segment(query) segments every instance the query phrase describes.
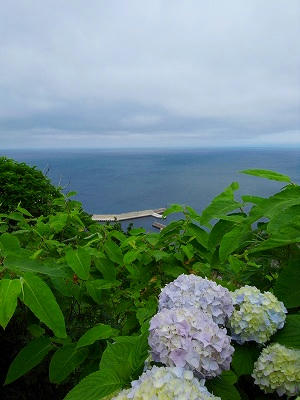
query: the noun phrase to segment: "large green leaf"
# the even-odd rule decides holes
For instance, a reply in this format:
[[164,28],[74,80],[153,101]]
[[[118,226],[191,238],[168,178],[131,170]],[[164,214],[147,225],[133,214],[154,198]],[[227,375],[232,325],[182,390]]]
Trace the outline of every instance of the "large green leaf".
[[184,209],[181,205],[177,204],[173,204],[171,205],[164,211],[163,216],[164,217],[165,217],[171,214],[176,213],[183,212],[184,210]]
[[68,264],[77,275],[80,279],[86,280],[89,278],[89,274],[91,262],[91,257],[88,251],[84,248],[79,248],[75,250],[71,249],[69,249],[66,253],[66,260]]
[[21,291],[21,284],[19,279],[9,280],[11,279],[2,279],[0,282],[0,325],[5,329],[9,321],[13,315],[15,311],[17,304],[17,299]]
[[66,379],[86,358],[88,354],[88,349],[83,348],[81,349],[77,349],[76,344],[67,344],[55,352],[51,360],[49,367],[49,376],[50,382],[55,383],[59,383]]
[[191,223],[187,225],[186,230],[186,234],[192,236],[194,236],[198,243],[200,243],[203,247],[207,249],[208,247],[208,240],[209,236],[207,232],[203,229],[198,226],[198,225]]
[[31,273],[27,272],[21,279],[23,296],[21,297],[22,301],[26,304],[35,315],[52,330],[57,337],[66,337],[65,321],[61,310],[52,292],[46,283],[40,278]]
[[108,345],[103,354],[100,363],[100,369],[111,369],[117,373],[123,381],[128,383],[132,380],[137,378],[142,371],[145,359],[147,358],[148,352],[148,341],[147,343],[148,331],[140,336],[119,337],[114,339],[117,342]]
[[286,209],[295,205],[300,205],[300,187],[295,185],[289,185],[279,192],[272,196],[262,201],[258,204],[252,208],[249,214],[249,222],[252,223],[263,217],[266,217],[270,219],[279,215]]
[[109,240],[105,243],[104,248],[104,249],[106,253],[110,260],[120,265],[124,264],[123,263],[123,255],[121,250],[119,246],[112,240]]
[[209,234],[208,243],[208,247],[211,252],[219,245],[224,235],[232,229],[234,225],[234,223],[230,221],[224,220],[219,220],[213,227],[210,233]]
[[29,371],[34,367],[40,363],[53,347],[51,343],[50,338],[46,337],[40,337],[33,340],[20,351],[15,358],[10,366],[6,377],[5,384],[8,384],[14,381]]
[[123,381],[117,373],[115,373],[113,369],[104,369],[93,373],[89,375],[85,378],[76,386],[68,393],[64,400],[99,400],[106,396],[107,396],[122,388],[125,382]]
[[274,290],[274,294],[278,297],[279,300],[283,301],[287,308],[295,308],[300,306],[300,259],[298,258],[289,263],[288,266],[284,267],[280,274],[275,284]]
[[300,205],[295,205],[284,210],[277,215],[274,216],[270,221],[267,226],[267,230],[271,237],[279,239],[283,238],[286,240],[293,240],[297,239],[300,243]]
[[238,391],[234,385],[237,381],[237,377],[232,370],[228,371],[224,371],[221,376],[215,378],[211,380],[206,380],[206,384],[210,392],[217,396],[221,397],[222,400],[240,400],[240,395]]
[[300,349],[300,314],[291,314],[287,315],[285,324],[284,328],[278,331],[272,338],[272,342],[277,342],[288,347],[296,348]]
[[77,348],[90,345],[94,343],[96,341],[101,339],[105,339],[109,338],[113,336],[117,336],[119,331],[115,329],[108,325],[102,324],[98,324],[92,328],[87,331],[86,331],[84,335],[80,337],[77,344]]
[[241,204],[234,200],[234,193],[239,187],[238,182],[234,182],[225,189],[222,193],[215,197],[206,209],[204,209],[200,217],[199,221],[202,225],[209,226],[209,222],[213,219],[217,219],[221,216],[225,215],[229,212],[241,207]]
[[4,266],[8,269],[18,274],[22,274],[24,272],[29,272],[38,273],[49,276],[54,277],[67,277],[68,275],[64,267],[64,266],[56,264],[53,260],[53,264],[49,263],[49,261],[45,262],[41,262],[37,260],[28,258],[24,258],[24,256],[10,253],[4,261]]
[[230,231],[224,235],[221,241],[219,251],[219,255],[221,262],[224,262],[231,253],[240,248],[243,243],[245,246],[245,240],[249,234],[250,232],[250,226],[246,224],[240,224],[238,225],[237,225]]
[[107,280],[115,280],[116,278],[116,269],[114,263],[107,258],[105,257],[101,257],[99,258],[95,258],[95,265],[98,270],[102,273],[104,279]]
[[9,233],[3,233],[0,237],[0,250],[2,251],[3,255],[6,255],[11,252],[18,252],[20,249],[20,245],[18,240],[17,237]]
[[292,183],[290,177],[287,176],[277,172],[271,171],[273,170],[255,169],[250,169],[246,170],[240,171],[241,173],[255,176],[277,181]]

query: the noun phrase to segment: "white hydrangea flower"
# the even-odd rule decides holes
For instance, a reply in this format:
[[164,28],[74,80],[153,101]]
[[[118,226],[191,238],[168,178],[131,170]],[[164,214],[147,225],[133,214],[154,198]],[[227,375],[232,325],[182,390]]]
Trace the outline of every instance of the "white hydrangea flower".
[[172,366],[181,367],[195,372],[202,378],[211,378],[219,375],[224,370],[229,370],[234,349],[230,344],[230,339],[225,328],[219,328],[209,315],[194,308],[176,308],[171,310],[164,309],[155,315],[150,322],[150,332],[148,340],[151,349],[151,353],[154,361],[160,362],[168,366]]
[[272,293],[268,292],[261,293],[256,287],[247,286],[247,285],[236,290],[232,294],[233,302],[235,309],[229,321],[229,326],[231,331],[232,339],[241,344],[247,341],[255,341],[259,343],[266,343],[276,331],[284,326],[287,311],[283,303],[278,300]]
[[290,396],[295,396],[300,393],[300,350],[289,349],[277,343],[270,345],[263,349],[258,359],[254,365],[254,368],[252,376],[255,380],[255,383],[266,393],[272,393],[276,391],[279,396],[285,395]]
[[204,384],[204,380],[200,381],[194,377],[192,371],[187,371],[181,368],[169,367],[157,367],[155,366],[150,370],[145,371],[138,380],[131,383],[131,389],[121,391],[119,395],[113,398],[113,400],[126,400],[130,399],[135,400],[221,400],[220,398],[210,394]]
[[229,290],[210,280],[192,274],[188,275],[182,274],[172,282],[166,285],[162,290],[159,297],[159,311],[165,308],[169,309],[186,307],[194,307],[208,313],[218,325],[225,325],[225,323],[232,313],[233,309],[232,299]]

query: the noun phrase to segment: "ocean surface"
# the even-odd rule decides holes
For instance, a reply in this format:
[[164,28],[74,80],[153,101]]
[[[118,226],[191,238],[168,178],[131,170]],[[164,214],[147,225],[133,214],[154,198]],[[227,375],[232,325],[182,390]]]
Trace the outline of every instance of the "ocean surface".
[[[137,150],[11,150],[0,151],[1,155],[36,166],[48,175],[53,184],[62,186],[65,192],[74,190],[78,193],[75,198],[82,202],[84,209],[91,214],[105,214],[165,207],[175,203],[191,206],[199,212],[208,205],[211,200],[233,181],[239,182],[240,188],[236,197],[245,194],[268,196],[280,189],[284,184],[242,174],[238,171],[253,168],[271,169],[290,176],[294,182],[300,183],[300,149],[290,150],[259,149],[243,150],[164,150],[144,150]],[[153,218],[145,218],[133,221],[135,225],[150,229]]]

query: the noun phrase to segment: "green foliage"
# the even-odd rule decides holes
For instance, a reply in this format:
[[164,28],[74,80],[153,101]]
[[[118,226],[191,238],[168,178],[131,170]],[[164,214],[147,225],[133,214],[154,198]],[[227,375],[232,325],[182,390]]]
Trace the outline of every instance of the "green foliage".
[[271,180],[286,182],[291,183],[291,179],[287,176],[270,170],[256,169],[251,169],[247,170],[241,171],[242,173],[259,177],[265,178]]
[[[251,174],[290,183],[279,192],[268,198],[242,196],[242,203],[234,198],[238,186],[235,182],[218,195],[200,215],[190,207],[174,205],[164,214],[180,213],[181,219],[172,222],[159,233],[148,233],[143,229],[130,229],[125,233],[116,225],[101,225],[92,221],[82,210],[81,204],[66,197],[58,197],[50,214],[37,215],[31,210],[27,210],[23,203],[9,211],[0,208],[0,334],[5,339],[8,331],[17,333],[9,339],[18,343],[18,351],[7,370],[6,385],[17,380],[29,380],[28,372],[39,364],[42,371],[49,371],[50,382],[63,387],[67,400],[88,399],[99,399],[127,386],[140,375],[148,355],[147,337],[149,321],[157,309],[157,298],[162,287],[182,273],[191,273],[214,280],[232,290],[247,284],[255,286],[263,291],[271,290],[290,308],[285,327],[273,336],[271,340],[299,349],[300,266],[299,229],[300,207],[300,188],[281,174],[250,170]],[[251,393],[257,393],[250,376],[259,351],[257,345],[236,346],[231,370],[208,382],[209,388],[223,399],[251,399]],[[259,392],[257,398],[268,398]]]
[[9,368],[5,382],[5,384],[11,383],[40,363],[53,347],[51,341],[49,337],[41,337],[31,341],[30,343],[21,350],[13,361]]
[[0,159],[0,203],[2,212],[6,213],[14,211],[19,206],[18,211],[27,216],[50,215],[55,209],[53,200],[62,197],[60,190],[52,185],[49,179],[44,176],[41,171],[29,166],[24,163],[19,163],[13,160],[2,157]]

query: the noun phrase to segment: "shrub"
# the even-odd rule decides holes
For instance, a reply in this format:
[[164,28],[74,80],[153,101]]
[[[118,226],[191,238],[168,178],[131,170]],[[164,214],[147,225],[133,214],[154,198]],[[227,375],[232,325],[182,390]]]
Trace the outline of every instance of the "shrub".
[[25,209],[35,217],[42,215],[49,215],[55,210],[55,206],[53,204],[53,200],[61,197],[62,195],[59,188],[54,187],[48,178],[43,175],[41,171],[37,170],[36,167],[30,167],[24,163],[20,163],[8,158],[2,157],[0,159],[0,210],[4,213],[15,211],[18,205]]

